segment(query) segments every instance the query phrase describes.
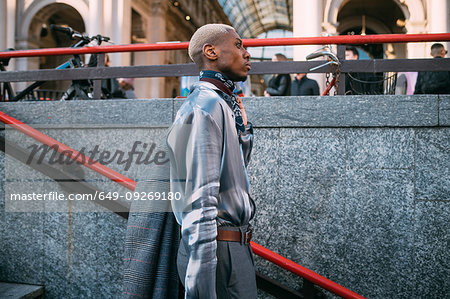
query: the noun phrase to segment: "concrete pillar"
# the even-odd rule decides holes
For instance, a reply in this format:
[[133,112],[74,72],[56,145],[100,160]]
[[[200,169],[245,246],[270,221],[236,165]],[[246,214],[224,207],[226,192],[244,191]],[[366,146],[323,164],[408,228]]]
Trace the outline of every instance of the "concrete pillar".
[[[446,18],[447,22],[447,30],[444,32],[450,33],[450,0],[447,0],[447,14]],[[447,42],[447,48],[445,49],[449,50],[450,46],[450,42]],[[449,55],[446,57],[450,57]]]
[[[7,0],[2,2],[4,3],[0,9],[3,11],[0,14],[1,22],[3,23],[1,27],[4,28],[4,32],[0,33],[1,37],[0,43],[3,42],[2,47],[1,45],[0,50],[4,50],[8,48],[17,48],[16,41],[16,22],[17,12],[18,8],[16,0]],[[6,70],[17,70],[18,64],[19,59],[14,59],[10,59],[9,64]],[[15,90],[22,89],[25,83],[12,83],[12,85]],[[25,64],[27,59],[21,58],[20,60],[24,61]],[[6,7],[3,6],[6,5]]]
[[[148,17],[147,32],[147,38],[149,43],[163,42],[167,41],[166,28],[166,9],[163,1],[154,1],[151,5],[149,19]],[[146,97],[154,98],[165,97],[165,78],[152,78],[147,81],[146,92]],[[147,53],[147,65],[160,65],[165,64],[165,60],[166,52],[162,51],[155,51]],[[137,85],[136,88],[138,90]]]
[[[296,0],[293,3],[293,37],[316,37],[322,35],[322,1]],[[308,54],[319,48],[317,45],[309,45],[305,46],[294,46],[294,61],[305,61]],[[324,90],[324,75],[320,74],[308,74],[308,77],[317,80],[321,91]]]
[[[87,20],[83,20],[86,22],[86,31],[87,35],[91,36],[99,34],[105,35],[103,32],[103,0],[89,0],[89,17]],[[88,54],[85,58],[85,62],[88,63],[90,58],[90,54]]]
[[14,0],[8,0],[6,1],[7,5],[7,47],[14,47],[15,42],[15,38],[16,18],[16,1]]
[[[429,46],[427,51],[427,44],[425,43],[408,43],[407,46],[407,58],[428,58],[429,56]],[[425,27],[425,21],[419,21],[413,22],[415,21],[411,21],[406,24],[407,33],[410,34],[418,34],[427,33]]]
[[[443,33],[450,32],[448,26],[447,22],[450,15],[449,8],[450,10],[449,1],[447,0],[428,0],[428,12],[427,16],[428,22],[428,33]],[[448,41],[447,43],[443,42],[447,50],[450,44]],[[428,43],[428,50],[433,43],[433,42]]]
[[7,7],[7,3],[6,1],[2,1],[1,3],[0,1],[0,50],[3,50],[7,48],[8,30],[7,32],[8,14]]
[[[113,0],[112,5],[112,23],[106,25],[112,27],[111,40],[116,44],[127,44],[131,43],[131,0]],[[130,53],[113,53],[115,54],[110,54],[111,58],[112,65],[117,66],[130,65]]]
[[112,23],[116,21],[114,20],[113,19],[113,0],[103,0],[103,22],[102,35],[105,35],[111,37],[113,32]]
[[[428,32],[426,27],[427,21],[429,17],[425,9],[429,4],[423,2],[427,2],[428,0],[423,1],[413,0],[406,0],[405,3],[409,11],[410,16],[406,21],[406,29],[408,34],[419,34]],[[426,43],[407,43],[407,52],[408,50],[407,58],[425,58],[429,57],[429,49],[427,52],[427,47]]]
[[[4,1],[0,1],[0,52],[9,48],[16,48],[15,42],[16,28],[15,24],[16,20],[16,12],[17,8],[15,0],[8,0]],[[16,70],[17,64],[17,59],[10,59],[9,64],[6,70],[11,71]],[[13,89],[18,87],[17,83],[12,83]]]
[[[8,48],[16,48],[15,42],[16,29],[16,9],[17,9],[15,0],[0,1],[0,50],[2,51]],[[15,59],[10,59],[8,70],[15,70]]]
[[84,21],[86,22],[87,34],[91,36],[93,35],[100,34],[105,35],[103,31],[103,0],[89,0],[89,19]]

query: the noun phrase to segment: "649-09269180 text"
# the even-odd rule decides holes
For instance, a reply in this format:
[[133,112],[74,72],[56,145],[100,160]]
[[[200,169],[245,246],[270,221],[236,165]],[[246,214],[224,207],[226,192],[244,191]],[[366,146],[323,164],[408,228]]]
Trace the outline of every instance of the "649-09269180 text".
[[164,201],[181,200],[181,193],[177,192],[124,192],[126,193],[97,191],[94,193],[71,193],[67,194],[59,192],[37,193],[36,192],[30,193],[14,193],[10,194],[10,200],[13,201],[90,201],[101,200],[99,201],[108,200],[147,201]]

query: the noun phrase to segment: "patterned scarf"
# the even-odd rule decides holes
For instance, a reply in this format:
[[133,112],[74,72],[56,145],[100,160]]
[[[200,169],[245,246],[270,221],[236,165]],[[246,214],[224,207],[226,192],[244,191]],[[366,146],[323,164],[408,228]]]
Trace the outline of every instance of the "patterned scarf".
[[223,74],[215,71],[208,70],[200,71],[200,81],[204,81],[209,82],[213,84],[229,96],[224,98],[229,106],[233,111],[235,116],[236,128],[238,134],[245,131],[245,127],[243,119],[238,100],[233,92],[235,88],[234,83]]

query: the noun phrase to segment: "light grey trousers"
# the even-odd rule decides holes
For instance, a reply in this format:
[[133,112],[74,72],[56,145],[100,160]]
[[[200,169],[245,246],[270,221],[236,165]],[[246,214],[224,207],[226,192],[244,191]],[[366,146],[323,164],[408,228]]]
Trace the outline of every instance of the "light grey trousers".
[[[217,241],[217,249],[216,290],[217,298],[222,299],[236,298],[243,299],[241,298],[250,299],[257,298],[257,291],[255,271],[252,251],[250,245],[245,245],[238,242],[224,241]],[[184,284],[188,259],[187,250],[184,244],[183,240],[181,240],[178,252],[177,263],[178,273],[183,284]]]

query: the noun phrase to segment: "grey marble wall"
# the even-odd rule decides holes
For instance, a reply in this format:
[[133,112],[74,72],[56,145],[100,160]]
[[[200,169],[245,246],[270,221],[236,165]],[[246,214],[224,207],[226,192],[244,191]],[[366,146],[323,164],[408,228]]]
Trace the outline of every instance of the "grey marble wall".
[[[255,125],[255,146],[249,170],[253,196],[257,205],[257,213],[253,222],[256,242],[368,298],[448,298],[450,288],[450,224],[450,97],[436,96],[351,96],[343,97],[260,98],[244,99],[249,118]],[[63,192],[59,187],[34,171],[18,164],[0,152],[0,165],[3,176],[0,186],[0,280],[45,285],[47,298],[120,298],[121,260],[126,222],[123,218],[97,207],[88,206],[88,213],[75,205],[51,213],[46,205],[41,212],[10,212],[4,198],[12,175],[33,176],[36,180],[25,185]],[[32,124],[75,148],[98,144],[125,151],[136,141],[154,141],[163,148],[164,133],[180,104],[181,100],[161,99],[157,100],[33,103],[0,103],[0,110],[28,124]],[[259,258],[255,258],[259,271],[295,289],[302,285],[299,278]],[[122,165],[110,164],[111,168],[134,179],[145,178],[145,165],[134,165],[126,172]],[[121,192],[126,192],[87,169],[86,178],[104,190],[115,188]],[[24,145],[33,142],[17,133],[6,132],[7,138]]]

